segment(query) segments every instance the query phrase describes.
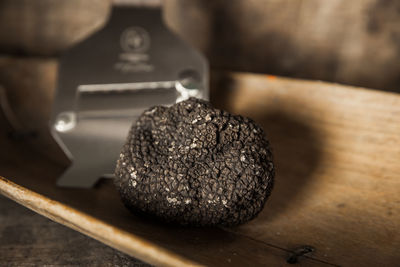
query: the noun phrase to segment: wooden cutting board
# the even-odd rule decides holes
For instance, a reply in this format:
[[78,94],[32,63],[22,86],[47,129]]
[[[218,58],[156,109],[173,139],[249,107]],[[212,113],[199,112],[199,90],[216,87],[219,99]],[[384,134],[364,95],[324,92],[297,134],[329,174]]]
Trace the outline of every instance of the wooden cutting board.
[[[262,213],[254,220],[241,226],[232,228],[186,228],[162,224],[144,219],[129,213],[123,206],[110,180],[101,181],[93,190],[55,188],[55,180],[65,167],[26,142],[8,140],[3,132],[0,136],[0,174],[8,179],[0,178],[0,192],[12,199],[37,212],[137,258],[158,265],[186,266],[191,265],[230,266],[282,266],[296,261],[305,266],[343,265],[348,266],[398,266],[400,258],[400,95],[320,82],[285,79],[272,76],[237,73],[213,73],[211,98],[216,106],[253,118],[264,127],[273,147],[277,169],[276,186]],[[307,247],[312,247],[314,251],[300,257]]]

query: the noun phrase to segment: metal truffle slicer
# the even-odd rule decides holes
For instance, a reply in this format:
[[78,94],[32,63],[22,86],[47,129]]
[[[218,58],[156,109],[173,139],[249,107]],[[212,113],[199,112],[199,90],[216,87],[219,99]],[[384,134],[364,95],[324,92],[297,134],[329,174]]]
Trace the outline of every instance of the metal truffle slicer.
[[170,105],[191,97],[208,99],[208,65],[202,55],[190,47],[167,29],[162,20],[162,13],[159,8],[114,6],[108,23],[100,30],[64,53],[60,60],[59,75],[50,126],[53,137],[71,161],[71,164],[57,181],[57,185],[65,187],[75,187],[90,188],[102,177],[112,177],[117,159],[133,122],[147,108],[157,105]]

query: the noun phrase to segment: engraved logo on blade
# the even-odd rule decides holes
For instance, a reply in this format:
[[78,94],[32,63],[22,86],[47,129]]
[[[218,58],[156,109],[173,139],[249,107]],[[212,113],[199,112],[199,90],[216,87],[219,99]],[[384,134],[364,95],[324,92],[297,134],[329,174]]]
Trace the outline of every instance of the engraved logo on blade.
[[151,63],[151,59],[149,53],[151,42],[150,34],[143,28],[134,26],[125,29],[122,33],[120,37],[120,45],[122,49],[121,53],[118,54],[118,61],[114,65],[114,69],[115,69],[123,73],[150,72],[154,71],[154,67]]
[[140,27],[130,27],[123,31],[122,35],[121,36],[121,41],[120,39],[122,49],[126,52],[134,52],[138,53],[147,51],[149,49],[150,45],[150,37],[147,31],[144,29]]

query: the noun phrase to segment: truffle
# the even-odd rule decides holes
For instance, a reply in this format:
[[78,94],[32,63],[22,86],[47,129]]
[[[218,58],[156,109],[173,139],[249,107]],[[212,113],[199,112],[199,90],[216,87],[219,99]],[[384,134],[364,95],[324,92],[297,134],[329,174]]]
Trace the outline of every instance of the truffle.
[[169,107],[157,106],[145,111],[133,125],[117,162],[115,173],[115,184],[126,207],[136,213],[146,214],[166,222],[194,226],[231,226],[241,224],[254,218],[262,209],[272,189],[274,176],[274,167],[269,142],[265,139],[263,129],[250,119],[213,108],[210,103],[199,99],[192,98]]

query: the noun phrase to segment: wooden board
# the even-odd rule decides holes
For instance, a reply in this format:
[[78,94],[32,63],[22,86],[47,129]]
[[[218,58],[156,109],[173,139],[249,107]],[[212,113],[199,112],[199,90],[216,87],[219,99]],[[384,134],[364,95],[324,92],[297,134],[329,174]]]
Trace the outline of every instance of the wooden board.
[[228,75],[220,88],[227,88],[226,92],[219,93],[230,98],[222,106],[234,112],[251,117],[263,125],[271,141],[275,154],[277,169],[276,188],[270,201],[261,215],[255,220],[234,230],[248,236],[282,247],[291,248],[299,244],[308,244],[318,248],[313,256],[328,262],[343,265],[397,265],[400,255],[400,95],[324,83],[276,78],[272,76],[262,76],[243,74]]
[[[54,184],[63,167],[37,151],[27,143],[9,140],[0,132],[0,174],[24,188],[2,179],[0,192],[57,221],[93,237],[107,244],[148,262],[161,265],[182,264],[202,264],[214,266],[266,266],[284,266],[292,252],[306,246],[314,246],[315,252],[298,258],[300,265],[396,266],[400,260],[400,164],[400,95],[319,82],[284,79],[272,76],[237,73],[213,73],[211,98],[216,106],[251,117],[263,125],[273,147],[277,169],[276,186],[271,197],[263,211],[256,219],[244,225],[233,228],[199,229],[176,227],[147,220],[129,213],[122,205],[110,180],[99,183],[93,190],[56,188]],[[143,241],[146,246],[136,246]]]
[[86,266],[91,267],[96,266],[113,267],[117,266],[134,267],[151,267],[151,265],[142,262],[91,238],[62,225],[54,222],[0,195],[0,265],[9,267],[32,266]]

